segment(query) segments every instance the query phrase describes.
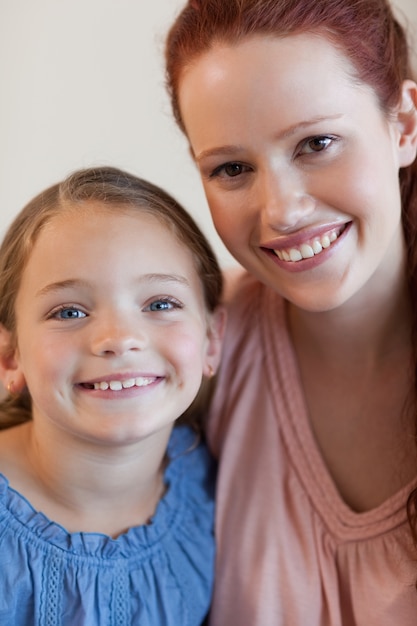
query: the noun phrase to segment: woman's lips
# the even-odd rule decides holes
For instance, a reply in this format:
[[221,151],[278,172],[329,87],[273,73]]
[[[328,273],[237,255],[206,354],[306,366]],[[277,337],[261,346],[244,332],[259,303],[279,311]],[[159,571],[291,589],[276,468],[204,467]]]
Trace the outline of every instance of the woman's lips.
[[293,245],[286,247],[269,248],[281,261],[295,263],[304,259],[308,259],[318,255],[331,246],[339,237],[345,229],[346,226],[344,225],[330,229],[324,233],[313,237],[305,241],[298,245]]
[[349,222],[325,229],[319,234],[306,235],[304,240],[299,233],[295,236],[286,238],[285,245],[274,242],[261,247],[261,248],[268,256],[282,267],[292,272],[301,271],[312,269],[325,261],[329,254],[338,243],[349,230],[351,222]]

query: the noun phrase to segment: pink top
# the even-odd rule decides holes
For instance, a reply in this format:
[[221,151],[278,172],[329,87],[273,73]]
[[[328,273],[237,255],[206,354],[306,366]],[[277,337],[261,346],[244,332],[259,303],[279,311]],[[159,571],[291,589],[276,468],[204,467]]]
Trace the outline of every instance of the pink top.
[[236,284],[230,303],[229,320],[223,363],[211,412],[209,431],[210,442],[215,453],[221,457],[217,506],[218,559],[211,626],[415,626],[417,622],[417,552],[413,550],[405,510],[407,496],[417,481],[403,489],[376,509],[363,513],[354,513],[341,499],[321,457],[310,428],[295,356],[286,325],[284,300],[246,274]]

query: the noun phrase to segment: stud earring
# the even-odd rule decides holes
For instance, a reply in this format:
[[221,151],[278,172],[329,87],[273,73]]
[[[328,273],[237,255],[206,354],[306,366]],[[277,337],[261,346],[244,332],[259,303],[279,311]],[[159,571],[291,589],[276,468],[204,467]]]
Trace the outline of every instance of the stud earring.
[[208,377],[209,379],[213,378],[213,377],[215,373],[213,367],[210,365],[208,365],[208,368],[209,372]]
[[14,384],[15,386],[14,380],[12,380],[8,383],[7,387],[7,391],[9,395],[13,398],[17,397],[18,395],[14,389]]

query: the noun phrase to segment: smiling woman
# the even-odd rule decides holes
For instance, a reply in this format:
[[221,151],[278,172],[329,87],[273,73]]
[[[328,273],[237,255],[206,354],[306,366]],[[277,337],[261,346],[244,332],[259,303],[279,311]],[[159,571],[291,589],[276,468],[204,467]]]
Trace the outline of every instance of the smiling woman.
[[[223,279],[211,248],[189,215],[164,190],[113,167],[81,171],[37,196],[14,220],[0,248],[0,378],[12,393],[0,409],[4,429],[0,433],[0,589],[14,588],[14,593],[0,595],[0,618],[17,626],[38,623],[130,626],[134,623],[200,626],[209,608],[213,575],[213,511],[214,463],[193,429],[200,417],[194,402],[204,379],[213,376],[219,362],[224,315],[219,305]],[[180,416],[184,425],[172,430]]]
[[386,0],[227,0],[189,0],[171,28],[166,45],[167,80],[175,118],[188,139],[218,234],[245,271],[228,281],[227,300],[229,320],[222,363],[208,423],[209,442],[219,458],[216,585],[210,622],[213,626],[299,626],[414,625],[417,613],[416,570],[417,508],[416,422],[417,394],[417,84],[413,81],[405,34]]
[[[186,129],[201,175],[215,225],[227,248],[242,265],[293,303],[306,310],[322,311],[341,305],[379,274],[384,282],[388,273],[401,266],[403,239],[397,168],[408,164],[414,153],[407,142],[397,150],[398,124],[388,121],[382,111],[376,115],[377,101],[372,89],[352,83],[354,68],[329,41],[314,35],[301,34],[284,39],[252,38],[232,47],[221,45],[185,71],[181,82],[180,105]],[[402,110],[410,106],[413,87],[410,81],[404,87]],[[315,241],[322,249],[311,257],[310,252]],[[387,182],[384,186],[372,184],[375,179]],[[245,70],[243,79],[239,70],[243,65]],[[207,105],[207,93],[214,93]],[[222,121],[217,120],[221,109]]]

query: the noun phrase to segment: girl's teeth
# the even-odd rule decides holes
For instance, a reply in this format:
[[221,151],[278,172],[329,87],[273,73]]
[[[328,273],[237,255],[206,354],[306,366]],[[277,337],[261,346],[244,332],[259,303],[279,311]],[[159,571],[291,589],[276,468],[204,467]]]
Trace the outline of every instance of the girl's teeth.
[[94,390],[102,390],[104,391],[110,389],[113,391],[119,391],[123,389],[131,388],[135,386],[140,387],[148,385],[152,383],[156,379],[152,378],[139,377],[137,378],[133,378],[122,381],[117,380],[113,381],[106,382],[106,381],[94,383]]

